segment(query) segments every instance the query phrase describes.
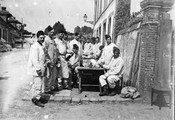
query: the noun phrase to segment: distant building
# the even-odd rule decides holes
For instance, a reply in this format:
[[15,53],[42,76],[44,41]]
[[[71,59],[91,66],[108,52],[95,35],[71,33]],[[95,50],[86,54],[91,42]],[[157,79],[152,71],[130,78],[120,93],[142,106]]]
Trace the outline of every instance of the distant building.
[[96,36],[100,37],[101,43],[104,43],[104,35],[107,34],[111,35],[113,38],[114,26],[114,18],[118,2],[118,0],[94,0],[95,4],[94,2],[95,7],[94,12],[94,36]]
[[20,26],[21,26],[21,22],[20,22],[13,17],[13,15],[6,10],[6,7],[1,7],[1,4],[0,7],[0,40],[2,40],[7,41],[5,42],[9,44],[13,47],[15,43],[15,39],[19,39],[21,36],[21,31],[22,33]]

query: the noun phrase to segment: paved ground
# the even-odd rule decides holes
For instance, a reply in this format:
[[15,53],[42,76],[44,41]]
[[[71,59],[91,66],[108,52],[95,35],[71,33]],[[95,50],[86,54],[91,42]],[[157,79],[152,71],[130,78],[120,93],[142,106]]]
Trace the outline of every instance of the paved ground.
[[[91,119],[96,120],[114,120],[118,119],[125,120],[172,120],[173,110],[167,107],[163,107],[160,111],[157,106],[151,106],[148,104],[141,103],[139,99],[134,101],[129,101],[123,100],[126,102],[120,102],[123,101],[119,96],[111,97],[105,97],[101,98],[97,97],[99,92],[88,92],[84,90],[82,94],[78,94],[78,89],[73,89],[73,92],[67,91],[63,91],[51,98],[48,104],[43,108],[35,107],[28,99],[27,101],[23,99],[25,97],[27,92],[30,87],[31,75],[27,71],[28,49],[14,49],[12,52],[0,53],[0,109],[1,107],[0,115],[0,119],[7,120],[43,120],[47,119],[52,120],[65,120],[69,119],[74,120],[87,120]],[[85,102],[76,102],[80,100]]]

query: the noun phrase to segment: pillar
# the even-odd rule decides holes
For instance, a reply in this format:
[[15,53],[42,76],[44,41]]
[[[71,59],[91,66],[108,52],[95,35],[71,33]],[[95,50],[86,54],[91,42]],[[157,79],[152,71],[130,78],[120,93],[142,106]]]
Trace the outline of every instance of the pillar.
[[144,0],[140,3],[143,13],[143,22],[141,28],[142,35],[141,38],[141,44],[140,59],[141,57],[140,66],[140,83],[139,81],[140,86],[139,91],[141,92],[143,99],[144,99],[149,102],[150,102],[151,88],[155,86],[155,85],[160,86],[159,83],[160,83],[158,79],[159,60],[160,42],[160,27],[161,21],[163,18],[164,17],[163,14],[164,13],[168,12],[171,8],[173,4],[173,0]]

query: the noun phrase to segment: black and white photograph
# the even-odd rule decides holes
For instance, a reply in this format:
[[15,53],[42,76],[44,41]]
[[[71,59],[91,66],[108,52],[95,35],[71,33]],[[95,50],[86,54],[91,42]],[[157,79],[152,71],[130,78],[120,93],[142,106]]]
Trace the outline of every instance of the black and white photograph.
[[175,64],[174,60],[175,56],[175,0],[0,0],[0,120],[174,120],[174,98]]

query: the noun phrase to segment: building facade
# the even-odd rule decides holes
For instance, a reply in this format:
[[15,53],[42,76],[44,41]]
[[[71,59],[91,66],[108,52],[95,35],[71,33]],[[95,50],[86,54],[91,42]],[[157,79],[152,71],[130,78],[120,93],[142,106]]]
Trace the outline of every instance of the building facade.
[[6,10],[6,7],[2,7],[0,4],[0,40],[2,40],[9,44],[13,47],[14,47],[15,41],[15,39],[17,39],[21,37],[21,31],[20,29],[21,23],[13,17],[13,15]]
[[94,36],[97,37],[97,36],[100,37],[100,42],[104,44],[105,43],[104,40],[104,35],[107,34],[111,35],[111,37],[113,37],[114,29],[114,22],[115,24],[114,19],[115,13],[117,8],[118,0],[94,0],[95,4],[94,2],[95,7],[94,12]]

